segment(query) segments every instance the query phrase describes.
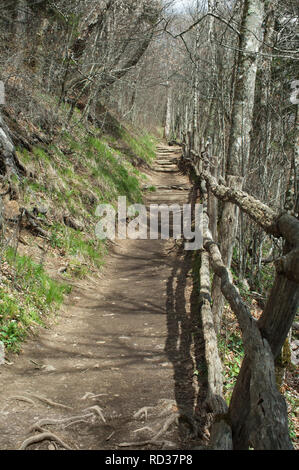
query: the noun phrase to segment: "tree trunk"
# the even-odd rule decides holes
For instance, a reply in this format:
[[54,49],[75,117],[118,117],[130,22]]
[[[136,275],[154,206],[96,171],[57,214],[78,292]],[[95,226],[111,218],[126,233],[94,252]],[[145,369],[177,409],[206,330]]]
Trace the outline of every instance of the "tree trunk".
[[293,153],[289,179],[285,203],[285,209],[299,219],[299,105],[297,105],[296,110],[295,118],[294,141],[294,149]]
[[[212,191],[209,188],[208,193],[208,205],[209,223],[209,227],[213,237],[214,241],[217,241],[217,232],[218,210],[218,202],[217,198],[213,195]],[[218,182],[219,173],[218,160],[216,156],[210,156],[210,169],[211,173],[216,179]]]
[[[266,307],[262,316],[258,323],[262,336],[266,338],[271,348],[274,358],[277,358],[288,334],[297,311],[299,299],[299,291],[298,284],[290,281],[282,274],[276,276]],[[251,376],[250,363],[249,358],[245,356],[232,396],[229,409],[229,414],[233,432],[234,449],[248,449],[249,445],[250,427],[249,428],[248,418],[250,411],[250,388]]]
[[[252,127],[252,122],[257,66],[257,52],[259,51],[262,27],[262,23],[264,18],[264,2],[260,0],[245,0],[244,4],[242,24],[239,45],[239,52],[237,73],[234,96],[232,115],[232,120],[227,161],[227,174],[226,179],[229,186],[237,189],[241,189],[243,184],[243,177],[246,170],[249,158],[250,148],[250,134]],[[234,243],[237,231],[238,213],[234,205],[227,203],[223,209],[219,229],[219,240],[221,248],[221,253],[226,266],[230,269]],[[214,301],[213,308],[213,312],[219,332],[224,302],[222,297],[219,280],[215,279],[212,292]]]
[[[233,392],[233,398],[230,407],[230,422],[233,428],[233,435],[234,449],[248,449],[251,443],[256,450],[270,450],[293,449],[290,439],[288,429],[287,409],[283,397],[279,394],[275,381],[275,373],[273,355],[273,345],[276,349],[284,338],[283,331],[279,330],[276,336],[277,340],[272,342],[272,347],[266,339],[258,325],[251,316],[249,308],[242,300],[238,291],[231,281],[229,271],[224,265],[218,248],[208,232],[204,237],[204,246],[209,252],[211,256],[213,269],[221,279],[221,289],[237,318],[242,334],[244,349],[246,355],[242,365],[243,373],[239,375],[238,380]],[[279,318],[278,325],[281,321],[282,316],[278,315],[275,319],[271,313],[272,322]],[[293,288],[292,284],[287,280],[288,294]],[[269,299],[269,310],[275,308],[275,304]],[[296,314],[292,311],[289,320]],[[286,307],[289,309],[289,299]],[[275,291],[275,300],[277,305],[277,300]],[[240,426],[236,428],[236,422]]]
[[28,11],[27,0],[18,0],[16,8],[15,34],[15,40],[17,47],[18,52],[15,63],[17,68],[21,65],[24,60],[25,48],[26,42],[26,27],[27,15]]
[[18,185],[17,184],[16,179],[18,180],[22,175],[26,174],[26,170],[21,164],[18,159],[16,154],[14,145],[11,139],[8,128],[0,113],[0,175],[6,176],[5,177],[10,186],[9,192],[12,198],[18,199],[19,195]]
[[294,186],[295,200],[295,217],[299,218],[299,105],[297,105],[296,114],[295,134],[294,151],[294,182],[295,188]]
[[171,119],[172,115],[171,110],[171,101],[172,103],[171,96],[171,89],[168,83],[167,84],[167,98],[165,116],[164,134],[164,138],[167,140],[171,139],[170,138],[171,130]]
[[13,175],[19,176],[19,170],[17,164],[14,145],[11,139],[9,134],[9,130],[3,119],[0,113],[0,174],[10,177]]

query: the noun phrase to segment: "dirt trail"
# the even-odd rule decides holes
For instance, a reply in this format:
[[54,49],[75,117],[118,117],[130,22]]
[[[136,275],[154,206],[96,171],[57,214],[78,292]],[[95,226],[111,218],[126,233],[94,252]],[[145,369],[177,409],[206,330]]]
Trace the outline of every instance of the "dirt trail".
[[[190,307],[192,295],[191,263],[187,253],[178,255],[173,241],[149,240],[121,240],[114,244],[109,254],[100,282],[83,286],[74,290],[56,324],[50,329],[41,329],[39,336],[25,344],[21,356],[13,358],[13,364],[0,367],[1,394],[0,399],[0,449],[18,449],[26,439],[46,431],[53,433],[72,449],[118,449],[121,443],[139,442],[125,448],[185,448],[189,446],[194,404],[197,394],[194,371],[197,367],[193,359],[191,331],[192,313]],[[180,153],[178,148],[160,145],[154,167],[148,171],[149,183],[158,189],[154,192],[147,191],[146,203],[185,203],[190,199],[189,180],[179,172],[175,162]],[[30,445],[29,449],[61,449],[63,445],[48,439]],[[73,416],[80,417],[62,424],[41,422],[39,431],[29,429],[43,418],[61,420]],[[176,425],[178,412],[182,415],[180,426]],[[36,396],[47,398],[55,404],[47,403]],[[143,406],[148,408],[134,416]],[[154,438],[155,443],[146,443]]]

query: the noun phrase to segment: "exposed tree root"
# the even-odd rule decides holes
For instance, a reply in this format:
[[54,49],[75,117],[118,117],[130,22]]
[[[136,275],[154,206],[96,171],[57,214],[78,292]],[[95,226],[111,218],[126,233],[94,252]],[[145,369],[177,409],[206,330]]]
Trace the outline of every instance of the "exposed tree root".
[[88,408],[82,411],[85,411],[94,410],[99,417],[101,418],[104,423],[106,423],[106,421],[102,412],[102,409],[98,406],[93,406]]
[[31,404],[35,405],[34,401],[26,397],[22,396],[12,396],[8,398],[12,400],[14,400],[12,399],[17,400],[27,402]]
[[147,426],[140,428],[133,431],[135,433],[144,431],[148,431],[153,433],[154,432],[153,429]]
[[112,438],[115,433],[115,431],[113,431],[106,439],[106,441],[108,441]]
[[30,392],[26,392],[28,395],[38,399],[39,400],[51,406],[55,407],[64,408],[62,409],[67,409],[71,410],[72,408],[66,405],[65,405],[58,403],[55,402],[51,400],[33,393]]
[[[83,411],[91,411],[86,414],[72,416],[64,419],[51,419],[49,418],[41,419],[30,428],[30,432],[38,431],[39,434],[32,436],[24,441],[19,449],[23,450],[32,444],[46,440],[52,440],[56,442],[61,446],[69,450],[74,450],[70,447],[57,436],[54,434],[45,430],[43,426],[54,425],[64,425],[64,429],[69,426],[79,423],[83,422],[87,423],[86,419],[98,415],[105,424],[106,422],[101,409],[97,406],[93,406]],[[43,401],[54,406],[64,406],[51,401],[42,397],[32,394]],[[25,397],[17,397],[20,398],[27,398]]]
[[177,410],[177,408],[175,400],[162,399],[164,400],[161,400],[162,404],[162,405],[167,404],[166,408],[159,414],[159,417],[165,416],[169,411],[173,411],[173,409],[175,406]]
[[135,419],[140,418],[143,414],[146,420],[147,419],[148,413],[148,411],[154,409],[154,407],[152,406],[147,406],[149,407],[144,407],[137,411],[133,416]]
[[138,447],[148,445],[153,445],[161,447],[161,448],[166,447],[175,447],[178,445],[177,444],[171,441],[164,440],[160,441],[150,440],[146,440],[148,441],[132,442],[126,442],[119,444],[118,443],[118,447]]
[[[57,442],[61,446],[69,450],[73,450],[67,445],[61,439],[54,434],[44,429],[44,426],[53,425],[64,425],[64,429],[67,427],[75,424],[84,422],[87,423],[86,419],[94,417],[96,415],[101,418],[104,423],[106,423],[102,410],[99,406],[93,406],[82,411],[86,413],[79,415],[77,415],[62,419],[56,419],[46,418],[42,419],[37,422],[30,428],[30,432],[39,432],[39,434],[32,436],[24,441],[21,446],[19,450],[24,450],[29,446],[34,443],[40,442],[44,440],[52,440]],[[36,398],[52,406],[60,407],[70,409],[70,407],[60,404],[41,396],[32,393],[26,392]],[[16,396],[11,398],[24,399],[24,401],[28,401],[34,404],[34,402],[26,397],[19,396],[21,397]]]
[[107,394],[98,394],[96,395],[90,392],[86,392],[84,396],[80,399],[82,400],[93,399],[104,396],[107,396]]
[[86,399],[94,397],[94,394],[90,392],[86,392],[82,398],[81,396],[81,400],[86,400]]
[[179,413],[175,413],[168,417],[160,430],[153,438],[155,440],[156,440],[160,437],[165,433],[166,433],[171,425],[176,422],[177,423],[178,423],[178,419],[180,415]]
[[37,233],[40,236],[48,240],[49,239],[49,235],[46,231],[41,228],[38,222],[38,219],[34,216],[26,209],[21,209],[23,210],[27,220],[27,229]]
[[[159,440],[163,434],[165,434],[173,423],[177,423],[180,415],[179,413],[172,413],[165,421],[161,428],[152,438],[145,441],[135,442],[125,442],[118,445],[120,447],[130,447],[148,445],[152,445],[165,446],[166,445],[172,447],[177,446],[173,442],[164,440]],[[147,413],[147,409],[155,407],[145,407],[134,414],[135,419],[136,417],[140,417],[143,413]],[[147,426],[133,431],[135,433],[147,430],[153,432],[151,428]],[[169,403],[168,408],[173,406],[173,403]]]
[[60,419],[49,419],[45,418],[40,420],[36,423],[30,428],[30,432],[38,430],[44,426],[51,425],[62,425],[64,424],[71,425],[80,420],[94,416],[93,412],[88,414],[73,416],[71,417],[59,420]]
[[87,421],[83,419],[79,419],[74,421],[73,421],[68,424],[65,425],[64,428],[65,429],[70,426],[80,423],[83,423],[88,424],[88,421]]
[[59,437],[52,433],[48,432],[43,432],[41,433],[26,439],[21,445],[19,449],[20,450],[24,450],[29,446],[32,444],[40,442],[45,440],[49,440],[57,442],[60,446],[68,450],[73,450],[72,448],[62,441]]

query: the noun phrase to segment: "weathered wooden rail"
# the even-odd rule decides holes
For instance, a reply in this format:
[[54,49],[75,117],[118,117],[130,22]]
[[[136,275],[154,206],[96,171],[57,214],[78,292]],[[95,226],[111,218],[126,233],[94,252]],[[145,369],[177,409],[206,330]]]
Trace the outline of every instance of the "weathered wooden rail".
[[[204,249],[201,254],[201,268],[200,272],[201,314],[204,336],[206,344],[206,360],[208,368],[209,390],[206,403],[215,416],[214,425],[212,426],[210,447],[216,449],[246,449],[250,447],[267,450],[294,449],[289,436],[287,410],[285,401],[277,388],[274,362],[279,354],[291,327],[298,307],[299,297],[299,220],[287,213],[278,213],[240,189],[236,189],[219,182],[216,159],[210,157],[207,149],[199,155],[191,149],[192,139],[188,138],[183,143],[183,161],[192,168],[200,182],[202,202],[204,207],[203,226],[203,241]],[[274,237],[283,238],[285,242],[284,254],[276,263],[276,277],[264,310],[258,322],[253,318],[250,311],[233,282],[231,273],[224,263],[218,246],[214,241],[215,225],[215,216],[212,212],[215,207],[215,199],[235,204],[266,232]],[[211,308],[209,273],[211,267],[221,283],[221,291],[235,315],[241,330],[245,355],[228,410],[222,395],[222,368],[217,345],[217,330]]]

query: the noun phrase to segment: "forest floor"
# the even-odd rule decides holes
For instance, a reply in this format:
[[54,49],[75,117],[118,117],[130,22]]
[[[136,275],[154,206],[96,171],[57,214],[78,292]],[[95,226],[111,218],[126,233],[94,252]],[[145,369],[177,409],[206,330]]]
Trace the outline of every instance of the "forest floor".
[[[130,449],[189,448],[201,443],[192,437],[194,409],[198,398],[198,386],[195,372],[197,368],[196,359],[202,346],[200,342],[194,346],[190,327],[193,305],[192,259],[191,252],[179,250],[174,240],[117,240],[112,244],[99,280],[79,281],[68,298],[57,321],[49,328],[40,328],[38,335],[26,342],[19,356],[12,356],[11,362],[0,367],[1,394],[0,399],[0,449],[18,449],[22,446],[31,449],[118,449],[123,448]],[[150,185],[156,186],[156,190],[146,192],[145,203],[177,203],[181,205],[189,201],[192,195],[188,178],[179,171],[176,161],[180,154],[180,148],[159,145],[157,159],[147,173]]]

